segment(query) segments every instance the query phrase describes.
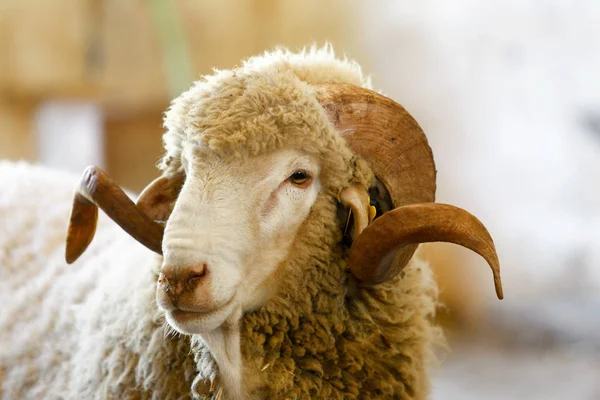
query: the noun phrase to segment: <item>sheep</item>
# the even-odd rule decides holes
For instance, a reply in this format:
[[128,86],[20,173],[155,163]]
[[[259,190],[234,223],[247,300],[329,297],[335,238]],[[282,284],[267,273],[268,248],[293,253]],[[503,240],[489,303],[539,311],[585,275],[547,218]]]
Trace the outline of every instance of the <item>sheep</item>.
[[[248,59],[240,67],[204,77],[174,101],[165,115],[164,154],[159,166],[163,174],[145,188],[135,203],[99,168],[89,167],[81,178],[73,200],[65,256],[72,269],[57,261],[56,219],[52,219],[52,237],[39,254],[31,249],[32,234],[3,238],[2,248],[11,250],[2,270],[17,271],[16,278],[8,278],[8,315],[1,323],[2,343],[11,343],[10,349],[3,349],[0,367],[3,393],[10,398],[109,398],[306,399],[424,399],[428,392],[427,368],[432,359],[432,347],[441,336],[431,321],[437,293],[428,265],[415,254],[419,242],[444,241],[460,244],[481,254],[491,266],[498,296],[502,298],[498,259],[489,233],[477,219],[458,207],[434,203],[435,169],[431,150],[419,125],[399,104],[373,91],[357,63],[336,58],[331,47],[294,53],[281,49]],[[65,214],[64,195],[48,201],[38,194],[65,192],[60,178],[37,178],[38,171],[20,177],[31,181],[30,192],[18,189],[8,205],[20,214],[50,210]],[[129,234],[131,239],[101,218],[98,225],[98,206]],[[18,211],[17,200],[26,197],[43,204]],[[28,248],[27,256],[18,260],[10,254]],[[134,238],[153,252],[132,243]]]

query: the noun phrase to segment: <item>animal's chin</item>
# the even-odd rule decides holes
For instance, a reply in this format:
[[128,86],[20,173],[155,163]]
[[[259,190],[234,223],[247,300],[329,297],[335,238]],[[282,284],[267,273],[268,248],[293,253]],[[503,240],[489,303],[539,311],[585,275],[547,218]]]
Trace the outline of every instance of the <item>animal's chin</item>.
[[215,330],[228,320],[235,308],[235,303],[232,299],[220,308],[207,312],[197,312],[178,310],[165,311],[167,321],[172,328],[181,333],[190,335],[206,333]]

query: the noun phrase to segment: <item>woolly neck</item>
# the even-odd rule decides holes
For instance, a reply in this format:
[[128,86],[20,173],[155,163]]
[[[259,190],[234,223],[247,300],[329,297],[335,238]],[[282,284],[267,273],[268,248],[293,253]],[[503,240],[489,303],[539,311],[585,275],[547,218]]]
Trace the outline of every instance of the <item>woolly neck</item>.
[[[274,278],[283,280],[278,294],[259,309],[245,314],[237,327],[229,327],[229,345],[237,341],[241,363],[238,377],[231,373],[231,364],[226,365],[228,376],[222,376],[220,364],[231,360],[221,354],[213,354],[211,347],[224,345],[223,338],[217,339],[219,332],[207,338],[194,334],[192,341],[198,373],[194,386],[203,388],[208,399],[235,398],[232,388],[243,398],[300,398],[359,399],[367,391],[372,399],[396,398],[401,399],[418,399],[424,396],[426,385],[424,370],[432,332],[428,317],[433,310],[433,302],[426,290],[435,288],[422,276],[427,267],[415,261],[411,262],[403,274],[389,283],[375,287],[358,289],[346,266],[346,248],[341,244],[342,232],[336,217],[336,204],[334,198],[321,196],[299,234],[294,247]],[[213,392],[208,391],[213,381]],[[230,329],[239,329],[233,335]]]

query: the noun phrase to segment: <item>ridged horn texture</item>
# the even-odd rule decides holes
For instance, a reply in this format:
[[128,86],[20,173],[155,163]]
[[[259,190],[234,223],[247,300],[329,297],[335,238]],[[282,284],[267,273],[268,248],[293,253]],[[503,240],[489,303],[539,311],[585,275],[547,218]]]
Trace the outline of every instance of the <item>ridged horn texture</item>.
[[[435,201],[436,173],[433,155],[423,131],[417,122],[402,106],[390,99],[373,91],[350,84],[317,84],[317,99],[324,108],[338,131],[342,134],[352,151],[363,158],[369,165],[374,174],[385,186],[395,207],[418,203],[431,202]],[[371,271],[370,266],[354,264],[351,268],[361,280],[373,283],[381,283],[375,271]],[[398,249],[399,257],[407,263],[417,249],[417,243]]]
[[332,122],[345,139],[352,151],[363,158],[369,165],[373,172],[387,188],[395,207],[411,204],[435,201],[436,173],[433,155],[423,131],[416,121],[402,106],[390,99],[373,91],[349,84],[316,84],[318,102],[324,107]]
[[355,274],[367,273],[372,281],[385,281],[398,274],[403,264],[395,262],[394,258],[398,257],[395,250],[407,245],[430,242],[447,242],[457,244],[467,248],[481,255],[489,264],[493,273],[496,292],[498,298],[503,299],[503,293],[500,275],[500,267],[493,240],[484,225],[475,217],[466,211],[454,206],[437,203],[422,203],[403,206],[390,211],[367,227],[350,248],[349,261],[353,265],[371,265],[370,271],[356,270]]
[[114,181],[113,181],[98,167],[90,166],[84,171],[77,190],[75,194],[66,241],[66,261],[70,264],[77,260],[90,244],[95,234],[99,207],[114,221],[130,235],[152,251],[162,254],[162,242],[164,227],[155,222],[137,208],[133,202]]
[[454,207],[435,203],[436,173],[433,155],[423,131],[415,120],[403,107],[392,100],[373,91],[348,84],[316,84],[317,99],[324,108],[333,124],[342,135],[353,152],[366,160],[376,177],[385,185],[396,208],[386,213],[363,231],[351,246],[348,262],[351,270],[360,281],[373,284],[382,283],[396,276],[406,265],[413,255],[419,243],[442,241],[459,244],[472,250],[483,256],[492,268],[497,295],[503,298],[498,259],[492,239],[483,225],[473,216],[464,210]]

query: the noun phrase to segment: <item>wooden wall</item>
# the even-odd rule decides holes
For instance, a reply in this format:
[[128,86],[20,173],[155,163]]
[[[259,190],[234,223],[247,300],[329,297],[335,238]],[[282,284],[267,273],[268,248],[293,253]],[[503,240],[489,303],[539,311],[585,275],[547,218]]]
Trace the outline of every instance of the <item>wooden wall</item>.
[[[152,0],[0,0],[0,129],[0,158],[23,158],[35,160],[37,152],[31,119],[39,102],[43,99],[61,98],[90,100],[100,104],[106,120],[105,155],[108,171],[132,188],[140,188],[155,173],[154,162],[160,154],[161,117],[171,98],[161,44],[151,9]],[[180,20],[191,62],[189,83],[203,74],[210,73],[213,67],[228,68],[238,64],[242,59],[279,45],[297,49],[313,42],[331,41],[342,50],[349,50],[353,14],[348,1],[292,0],[222,0],[216,1],[172,0],[173,5]],[[131,148],[131,160],[127,160],[127,150]]]
[[7,98],[0,98],[0,159],[25,160],[33,161],[36,157],[35,146],[35,141],[33,129],[33,117],[35,110],[35,104],[23,101],[18,102]]
[[158,176],[158,170],[155,165],[163,153],[161,140],[163,131],[162,126],[162,110],[157,109],[143,114],[138,114],[132,117],[127,116],[106,120],[105,150],[106,164],[113,178],[129,189],[139,192],[145,185]]

